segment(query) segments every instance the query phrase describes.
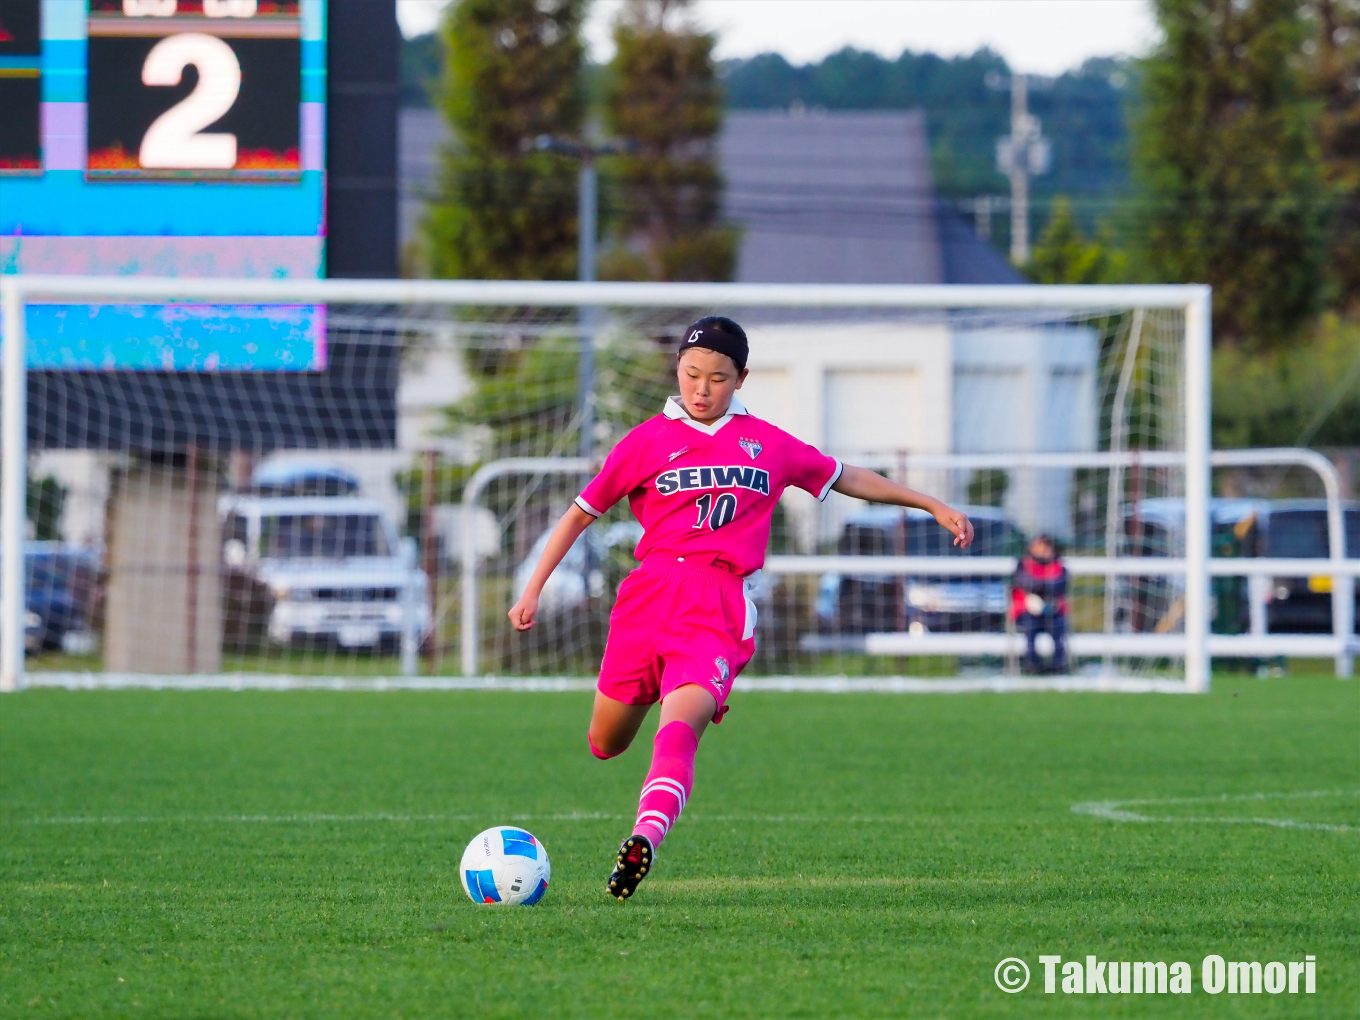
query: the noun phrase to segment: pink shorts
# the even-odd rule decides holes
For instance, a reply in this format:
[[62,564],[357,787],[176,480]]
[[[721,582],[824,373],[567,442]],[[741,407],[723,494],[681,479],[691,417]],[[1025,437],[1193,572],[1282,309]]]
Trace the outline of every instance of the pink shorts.
[[627,704],[653,704],[684,684],[699,684],[711,692],[719,705],[713,722],[721,721],[732,684],[755,652],[756,607],[745,596],[741,578],[716,567],[686,563],[653,555],[622,582],[610,620],[610,628],[597,688],[607,696]]

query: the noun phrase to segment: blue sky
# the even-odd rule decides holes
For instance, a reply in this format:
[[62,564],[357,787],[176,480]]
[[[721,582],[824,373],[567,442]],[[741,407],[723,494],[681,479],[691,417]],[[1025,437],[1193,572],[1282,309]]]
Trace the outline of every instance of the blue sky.
[[[1140,55],[1156,41],[1157,33],[1149,0],[696,0],[693,14],[701,25],[720,34],[719,57],[743,57],[766,51],[778,51],[795,63],[814,61],[847,45],[895,57],[904,48],[956,55],[987,46],[1002,53],[1014,69],[1050,75],[1075,67],[1090,56],[1119,54]],[[609,26],[624,0],[595,0],[586,33],[595,60],[610,57]],[[397,0],[398,16],[406,35],[430,30],[447,0]]]

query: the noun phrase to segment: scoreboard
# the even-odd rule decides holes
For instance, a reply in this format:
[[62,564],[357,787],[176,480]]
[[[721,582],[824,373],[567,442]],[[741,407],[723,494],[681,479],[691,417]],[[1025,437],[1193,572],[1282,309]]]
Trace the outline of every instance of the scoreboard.
[[33,172],[40,169],[40,93],[41,53],[39,0],[6,0],[0,7],[0,172]]
[[[328,252],[336,272],[383,276],[385,249],[395,262],[395,144],[399,36],[390,0],[58,0],[0,0],[0,273],[286,278],[327,276]],[[211,450],[317,447],[390,447],[396,443],[398,348],[384,338],[327,321],[324,307],[126,305],[98,307],[32,305],[27,309],[29,449],[184,450],[186,442]],[[329,162],[340,170],[328,188],[327,127],[341,141]],[[328,74],[335,78],[335,109],[327,108]],[[328,45],[335,46],[336,66],[328,68]]]
[[87,172],[90,177],[286,179],[300,177],[301,22],[297,0],[89,0],[87,82]]
[[[0,272],[112,275],[314,277],[325,275],[326,0],[0,0]],[[49,308],[30,322],[30,364],[37,369],[316,370],[326,366],[325,321],[320,310],[300,309],[293,314],[241,306],[208,310],[209,337],[194,336],[193,317],[180,310],[153,306],[119,317]]]

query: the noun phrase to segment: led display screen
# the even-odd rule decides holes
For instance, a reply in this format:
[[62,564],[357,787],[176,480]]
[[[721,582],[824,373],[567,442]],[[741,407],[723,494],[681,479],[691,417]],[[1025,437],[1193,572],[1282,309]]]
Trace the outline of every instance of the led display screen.
[[[0,0],[0,272],[123,276],[313,278],[325,275],[325,117],[326,45],[324,0]],[[81,307],[32,309],[28,317],[30,367],[55,370],[226,371],[322,371],[328,366],[324,310],[304,308],[273,310],[240,304],[216,309],[140,306],[93,315]]]
[[0,4],[0,172],[35,172],[41,169],[40,109],[41,99],[41,0],[3,0]]
[[301,174],[301,126],[302,24],[298,3],[249,0],[91,0],[88,28],[87,168],[90,176],[261,179],[294,178]]

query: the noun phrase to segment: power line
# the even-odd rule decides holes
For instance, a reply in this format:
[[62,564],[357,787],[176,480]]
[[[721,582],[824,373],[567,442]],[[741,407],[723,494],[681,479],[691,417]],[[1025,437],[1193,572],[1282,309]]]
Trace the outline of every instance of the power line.
[[1306,446],[1335,411],[1345,396],[1360,378],[1360,357],[1357,357],[1341,381],[1333,390],[1305,429],[1301,432],[1294,445],[1299,446]]

